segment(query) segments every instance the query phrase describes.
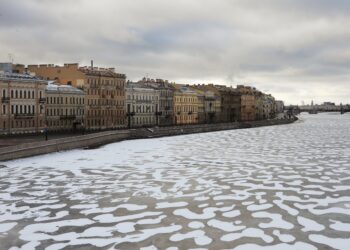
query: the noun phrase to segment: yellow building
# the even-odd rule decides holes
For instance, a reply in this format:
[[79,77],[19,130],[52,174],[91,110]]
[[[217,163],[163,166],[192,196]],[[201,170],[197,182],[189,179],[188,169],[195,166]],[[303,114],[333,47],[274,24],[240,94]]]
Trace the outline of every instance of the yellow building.
[[0,121],[0,134],[31,133],[36,133],[41,131],[45,125],[45,90],[47,82],[39,79],[30,75],[7,72],[8,73],[2,72],[0,75],[0,94],[1,98]]
[[53,80],[62,84],[71,85],[85,91],[86,95],[86,101],[85,120],[84,124],[87,129],[94,130],[117,128],[121,128],[125,127],[125,84],[126,76],[115,72],[114,68],[99,68],[91,66],[92,67],[81,67],[76,63],[72,64],[64,64],[64,66],[56,66],[51,64],[47,65],[28,65],[28,71],[37,75],[46,80]]
[[178,125],[193,124],[197,124],[198,122],[198,98],[197,93],[193,89],[188,86],[176,84],[174,84],[175,91],[174,92],[174,124]]

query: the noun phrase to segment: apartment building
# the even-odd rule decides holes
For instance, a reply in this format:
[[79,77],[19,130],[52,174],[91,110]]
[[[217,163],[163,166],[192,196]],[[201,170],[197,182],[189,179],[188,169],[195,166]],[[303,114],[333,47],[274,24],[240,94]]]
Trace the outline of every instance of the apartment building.
[[157,79],[143,78],[142,80],[138,81],[138,83],[144,86],[152,87],[153,88],[159,91],[160,95],[159,106],[159,126],[168,126],[173,125],[174,118],[173,107],[174,88],[172,84],[171,84],[166,80],[161,79]]
[[0,74],[0,93],[1,97],[0,120],[0,134],[32,133],[40,132],[45,126],[45,90],[47,82],[26,74],[21,74],[2,71]]
[[52,80],[64,85],[70,85],[80,89],[86,93],[85,114],[85,128],[92,130],[97,130],[117,128],[125,128],[125,84],[126,78],[125,74],[116,73],[114,68],[102,68],[94,67],[92,62],[90,67],[81,67],[76,63],[59,66],[50,64],[38,65],[28,65],[27,71],[46,80]]
[[160,115],[159,109],[160,103],[160,91],[154,88],[146,86],[140,83],[127,82],[126,91],[126,109],[127,123],[129,128],[136,127],[150,127],[159,125]]
[[56,84],[49,82],[46,88],[46,123],[50,131],[73,131],[84,128],[85,112],[85,92],[80,89],[74,87],[69,85],[62,85]]
[[198,124],[198,97],[196,91],[187,85],[174,84],[175,91],[174,94],[174,124],[179,125],[194,124]]

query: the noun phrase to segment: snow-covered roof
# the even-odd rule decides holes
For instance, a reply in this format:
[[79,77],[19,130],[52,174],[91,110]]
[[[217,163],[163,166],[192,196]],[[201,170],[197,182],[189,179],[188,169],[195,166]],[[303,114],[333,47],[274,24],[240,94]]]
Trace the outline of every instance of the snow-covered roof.
[[74,94],[84,94],[85,92],[81,90],[70,85],[60,85],[54,84],[54,82],[53,81],[49,81],[47,87],[46,86],[46,91],[51,92],[71,93]]
[[0,79],[7,80],[11,80],[28,81],[38,81],[47,83],[44,81],[35,76],[27,74],[22,74],[6,72],[0,72]]

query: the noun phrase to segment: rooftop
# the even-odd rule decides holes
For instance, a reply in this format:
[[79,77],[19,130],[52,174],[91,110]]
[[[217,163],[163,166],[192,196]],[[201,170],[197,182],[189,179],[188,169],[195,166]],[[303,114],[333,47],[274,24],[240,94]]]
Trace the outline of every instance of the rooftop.
[[52,82],[48,82],[48,84],[46,88],[47,91],[52,92],[72,93],[80,94],[84,94],[84,91],[81,90],[72,86],[68,85],[59,85],[55,84]]
[[0,79],[7,80],[11,80],[28,81],[39,81],[47,83],[44,81],[35,76],[28,74],[8,73],[10,72],[0,72]]

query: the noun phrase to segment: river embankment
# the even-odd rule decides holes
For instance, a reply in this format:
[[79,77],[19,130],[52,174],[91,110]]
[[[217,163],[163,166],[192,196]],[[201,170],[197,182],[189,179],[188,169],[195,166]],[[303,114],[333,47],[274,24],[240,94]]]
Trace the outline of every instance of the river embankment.
[[295,122],[298,118],[293,118],[291,119],[282,119],[266,120],[246,122],[223,123],[217,124],[200,124],[180,126],[146,128],[129,129],[125,130],[108,131],[90,134],[43,141],[25,143],[7,147],[0,148],[0,161],[5,161],[38,155],[74,149],[83,148],[92,148],[111,143],[125,140],[138,139],[153,138],[198,133],[203,133],[224,130],[240,129],[267,126],[289,124]]

